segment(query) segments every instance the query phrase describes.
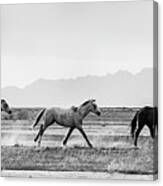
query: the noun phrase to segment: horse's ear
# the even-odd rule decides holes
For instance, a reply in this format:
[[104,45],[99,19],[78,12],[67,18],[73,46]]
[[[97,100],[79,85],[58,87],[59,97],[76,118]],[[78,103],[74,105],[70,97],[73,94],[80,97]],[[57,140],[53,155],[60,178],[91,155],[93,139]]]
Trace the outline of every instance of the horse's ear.
[[7,102],[3,99],[1,99],[1,102]]
[[70,108],[75,112],[77,112],[78,108],[79,107],[73,106]]

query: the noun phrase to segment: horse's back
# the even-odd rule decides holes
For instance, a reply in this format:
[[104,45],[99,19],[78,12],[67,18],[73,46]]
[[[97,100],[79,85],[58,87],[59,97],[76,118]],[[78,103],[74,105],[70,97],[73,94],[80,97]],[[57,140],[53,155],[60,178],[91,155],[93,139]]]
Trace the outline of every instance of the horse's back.
[[68,108],[52,107],[51,108],[47,108],[46,112],[49,113],[53,113],[58,115],[59,114],[63,114],[68,113],[66,114],[71,114],[73,110],[72,110]]
[[74,114],[73,110],[69,109],[62,108],[58,107],[50,107],[52,108],[48,108],[46,111],[45,115],[45,119],[49,121],[50,122],[55,122],[61,125],[66,127],[70,127],[73,124],[74,120]]
[[139,117],[143,119],[141,120],[144,120],[144,122],[152,123],[156,124],[157,122],[158,115],[157,117],[158,114],[157,107],[154,107],[146,106],[142,108],[139,112]]

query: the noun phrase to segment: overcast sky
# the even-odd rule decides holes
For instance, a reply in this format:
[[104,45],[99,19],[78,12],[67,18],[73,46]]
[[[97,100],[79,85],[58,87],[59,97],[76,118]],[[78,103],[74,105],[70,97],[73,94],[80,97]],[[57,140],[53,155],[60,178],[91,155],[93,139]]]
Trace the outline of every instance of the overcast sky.
[[93,75],[102,75],[123,69],[135,73],[146,67],[152,67],[153,63],[153,46],[152,42],[153,38],[152,12],[152,1],[139,1],[135,2],[119,2],[87,3],[70,3],[46,4],[3,5],[1,12],[1,55],[2,87],[11,85],[21,87],[26,85],[39,78],[52,79],[74,78],[78,76]]

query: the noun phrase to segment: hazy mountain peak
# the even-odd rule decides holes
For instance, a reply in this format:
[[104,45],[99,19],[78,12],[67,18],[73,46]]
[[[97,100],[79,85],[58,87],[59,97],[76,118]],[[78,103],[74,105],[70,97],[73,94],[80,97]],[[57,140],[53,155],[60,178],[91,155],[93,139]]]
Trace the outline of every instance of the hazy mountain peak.
[[8,100],[11,105],[26,106],[47,106],[51,105],[55,106],[63,106],[78,105],[80,101],[86,100],[91,97],[95,98],[99,105],[108,106],[138,106],[146,104],[152,104],[153,98],[153,86],[152,82],[153,78],[153,70],[150,68],[146,68],[140,72],[135,75],[125,70],[120,70],[113,74],[108,74],[104,76],[98,76],[90,75],[73,79],[55,80],[49,80],[40,78],[35,81],[27,86],[23,90],[16,87],[7,87],[2,90],[2,96]]
[[153,73],[153,68],[143,68],[141,71],[136,74],[136,75],[148,73]]

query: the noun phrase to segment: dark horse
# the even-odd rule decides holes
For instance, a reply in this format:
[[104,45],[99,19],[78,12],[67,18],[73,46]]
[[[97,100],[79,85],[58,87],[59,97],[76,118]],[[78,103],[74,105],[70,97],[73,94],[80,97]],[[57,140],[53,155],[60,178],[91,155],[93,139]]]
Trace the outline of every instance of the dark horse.
[[60,108],[58,107],[54,107],[47,109],[43,109],[38,115],[32,127],[34,128],[40,120],[42,116],[43,117],[44,123],[40,125],[40,129],[37,135],[34,140],[36,142],[39,138],[38,145],[39,146],[40,146],[43,134],[46,129],[51,125],[55,123],[64,127],[66,127],[70,128],[66,137],[63,142],[63,145],[66,145],[67,141],[70,136],[72,132],[75,128],[79,130],[85,139],[89,147],[92,148],[92,145],[88,139],[87,136],[84,131],[82,126],[83,120],[87,115],[91,112],[99,116],[100,115],[100,111],[97,105],[96,104],[94,99],[93,99],[86,101],[83,103],[78,107],[72,106],[71,108],[67,109]]
[[141,131],[145,125],[147,125],[150,131],[151,137],[154,138],[156,133],[156,128],[158,131],[158,111],[157,107],[151,107],[148,106],[144,107],[138,111],[137,112],[134,117],[131,123],[131,134],[134,139],[134,145],[137,146],[137,143],[138,137]]
[[7,102],[5,101],[7,100],[1,99],[1,111],[3,111],[9,114],[13,113],[12,112]]

